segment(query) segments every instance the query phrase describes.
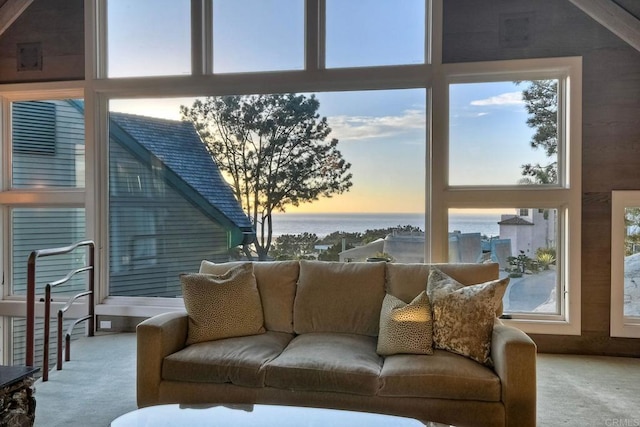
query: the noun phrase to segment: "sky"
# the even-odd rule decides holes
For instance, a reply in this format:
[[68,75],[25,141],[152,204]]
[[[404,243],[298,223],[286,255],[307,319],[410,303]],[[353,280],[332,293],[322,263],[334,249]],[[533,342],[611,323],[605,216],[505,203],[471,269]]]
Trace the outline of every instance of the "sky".
[[[426,91],[422,89],[357,92],[316,93],[320,103],[319,113],[327,118],[332,131],[330,138],[337,138],[344,158],[352,164],[353,188],[345,194],[289,208],[286,212],[425,212]],[[518,86],[511,82],[474,84],[458,84],[450,86],[450,144],[449,181],[451,185],[515,184],[521,178],[520,165],[529,162],[546,162],[544,153],[534,151],[528,146],[533,130],[526,126],[527,115],[520,95],[525,84]],[[214,72],[219,73],[303,69],[304,2],[300,0],[215,0],[213,14],[214,23],[213,46]],[[424,61],[424,2],[420,0],[369,1],[355,0],[327,0],[327,68],[418,63]],[[189,0],[108,0],[108,17],[118,21],[118,26],[108,30],[109,77],[188,74],[190,66],[189,47]],[[179,120],[179,105],[192,105],[193,98],[140,100],[112,100],[110,110]]]

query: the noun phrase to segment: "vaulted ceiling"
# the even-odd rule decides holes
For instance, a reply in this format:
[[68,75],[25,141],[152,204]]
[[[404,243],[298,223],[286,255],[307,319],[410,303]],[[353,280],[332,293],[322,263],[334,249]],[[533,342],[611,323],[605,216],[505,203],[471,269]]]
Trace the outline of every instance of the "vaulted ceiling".
[[0,34],[1,36],[22,13],[34,0],[0,0]]
[[639,51],[640,51],[640,2],[637,0],[569,0],[575,5],[601,24]]

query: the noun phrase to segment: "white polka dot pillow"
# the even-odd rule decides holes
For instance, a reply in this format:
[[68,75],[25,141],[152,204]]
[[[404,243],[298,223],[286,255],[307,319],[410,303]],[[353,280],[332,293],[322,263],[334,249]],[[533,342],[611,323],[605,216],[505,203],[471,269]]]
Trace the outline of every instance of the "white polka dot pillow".
[[491,341],[496,311],[499,307],[509,282],[508,278],[467,286],[460,283],[435,267],[430,273],[427,285],[427,291],[433,311],[433,340],[435,349],[442,349],[468,357],[480,363],[491,366],[493,362],[490,358]]
[[191,274],[184,274],[180,275],[184,301],[188,316],[188,330],[187,345],[226,338],[259,334],[265,332],[262,305],[251,263],[245,263],[229,269],[226,273],[219,275],[195,273]]
[[432,354],[432,320],[430,302],[424,290],[412,301],[408,304],[390,294],[386,294],[383,301],[380,317],[380,323],[377,347],[377,353],[383,356],[402,353],[411,354]]

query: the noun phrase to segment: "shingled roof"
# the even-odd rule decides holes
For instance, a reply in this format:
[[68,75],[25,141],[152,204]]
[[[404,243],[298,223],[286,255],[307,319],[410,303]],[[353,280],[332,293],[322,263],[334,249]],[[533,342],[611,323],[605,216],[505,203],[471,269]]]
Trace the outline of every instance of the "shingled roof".
[[528,221],[521,217],[517,216],[513,216],[513,217],[508,218],[497,223],[500,225],[526,225],[530,226],[535,225],[529,221]]
[[228,183],[224,180],[218,167],[206,149],[195,129],[191,123],[114,112],[110,114],[110,134],[143,161],[151,155],[166,165],[165,178],[189,200],[211,217],[233,232],[232,244],[235,245],[253,240],[253,230],[250,221],[239,205]]

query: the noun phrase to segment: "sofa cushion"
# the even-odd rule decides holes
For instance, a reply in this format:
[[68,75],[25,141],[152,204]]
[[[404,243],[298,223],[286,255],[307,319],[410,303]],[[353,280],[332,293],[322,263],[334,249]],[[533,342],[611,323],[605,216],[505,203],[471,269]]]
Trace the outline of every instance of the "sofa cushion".
[[315,391],[338,392],[366,395],[375,395],[379,386],[379,376],[382,365],[382,358],[376,354],[376,339],[368,336],[348,334],[318,333],[309,333],[295,337],[283,352],[266,366],[265,386],[300,391]]
[[405,302],[408,303],[414,299],[419,293],[425,290],[429,274],[432,268],[436,268],[450,276],[465,285],[470,285],[484,282],[498,278],[499,270],[498,263],[476,264],[463,263],[455,264],[425,264],[417,263],[413,264],[393,263],[386,264],[386,291]]
[[251,387],[262,387],[264,383],[264,365],[279,355],[294,336],[291,334],[269,331],[264,334],[240,337],[204,342],[188,346],[181,350],[166,357],[162,365],[162,376],[164,380],[169,380],[195,382],[230,383],[237,385]]
[[430,269],[430,265],[418,263],[414,264],[388,263],[386,267],[386,292],[407,303],[411,302],[418,295],[425,290]]
[[192,274],[184,274],[180,275],[184,301],[188,316],[188,333],[186,344],[188,345],[200,342],[232,337],[257,334],[265,332],[263,325],[264,321],[261,302],[252,266],[248,264],[234,266],[222,275],[212,275],[196,273]]
[[294,305],[294,331],[298,334],[314,332],[326,332],[347,333],[378,336],[380,310],[385,293],[384,287],[385,277],[385,263],[350,263],[311,261],[301,260],[297,290]]
[[433,327],[430,302],[424,290],[413,301],[408,304],[390,294],[386,295],[383,301],[380,318],[379,334],[377,344],[377,353],[384,356],[401,353],[418,354],[433,354],[432,331]]
[[428,279],[427,290],[431,303],[433,312],[433,338],[435,347],[463,355],[484,364],[491,365],[490,353],[492,332],[497,310],[509,282],[508,278],[486,282],[481,284],[465,286],[449,276],[437,269],[432,269]]
[[411,397],[465,400],[493,401],[498,402],[501,398],[501,381],[494,371],[465,357],[443,350],[435,350],[433,355],[408,355],[402,354],[389,356],[385,358],[381,373],[381,387],[378,395],[392,397]]
[[[261,299],[264,316],[264,325],[267,330],[291,333],[293,332],[293,304],[299,271],[299,265],[297,261],[279,261],[277,262],[253,262],[253,269]],[[200,273],[217,274],[222,274],[230,268],[244,262],[234,262],[218,264],[203,260],[200,267]]]

